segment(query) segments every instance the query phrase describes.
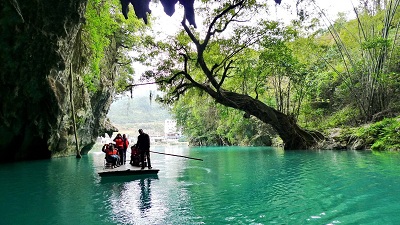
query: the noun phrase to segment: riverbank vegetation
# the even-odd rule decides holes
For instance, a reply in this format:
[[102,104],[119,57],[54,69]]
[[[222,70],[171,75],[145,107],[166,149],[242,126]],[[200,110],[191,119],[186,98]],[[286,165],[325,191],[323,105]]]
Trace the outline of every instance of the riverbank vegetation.
[[[242,1],[227,5],[203,4],[201,12],[205,22],[204,30],[192,28],[182,21],[182,28],[175,36],[161,42],[149,42],[145,51],[153,50],[149,57],[138,59],[157,69],[146,72],[144,77],[159,84],[160,89],[167,93],[158,100],[173,107],[173,112],[193,145],[255,145],[271,143],[272,137],[280,136],[286,149],[297,149],[308,148],[324,142],[332,136],[332,129],[337,128],[343,129],[340,135],[344,139],[358,138],[363,139],[363,147],[378,150],[388,149],[398,150],[397,144],[393,139],[397,131],[394,126],[383,127],[396,119],[387,120],[398,115],[400,102],[399,31],[400,16],[398,7],[400,1],[367,1],[355,9],[355,19],[348,20],[344,14],[333,22],[320,11],[317,16],[310,12],[316,9],[310,6],[299,11],[299,18],[286,24],[261,18],[256,22],[243,24],[238,21],[248,21],[264,9],[265,5],[258,5],[254,2]],[[377,121],[382,121],[365,128],[366,124],[371,124]]]
[[375,122],[376,123],[364,124],[359,127],[349,127],[342,129],[340,134],[336,136],[338,143],[342,142],[343,143],[351,144],[352,148],[356,150],[369,149],[375,151],[400,151],[400,120],[399,116],[394,118],[386,118],[381,121]]
[[[204,25],[196,29],[183,20],[181,28],[175,35],[162,40],[147,37],[123,39],[130,36],[131,32],[111,32],[123,47],[125,42],[144,44],[140,47],[135,46],[136,60],[152,68],[142,75],[142,81],[156,82],[163,94],[156,100],[172,107],[172,112],[192,145],[282,145],[287,149],[309,149],[331,140],[340,143],[326,145],[335,148],[370,148],[374,150],[398,150],[398,145],[395,139],[397,132],[397,116],[400,110],[399,23],[400,25],[399,0],[379,1],[370,0],[355,8],[355,18],[350,20],[342,13],[334,22],[314,5],[304,5],[306,1],[300,1],[298,8],[298,18],[286,23],[270,20],[264,13],[269,6],[252,1],[242,0],[224,4],[205,2],[196,10],[204,20]],[[126,83],[131,83],[131,88],[135,86],[131,76],[132,72],[128,65],[117,82],[118,90],[124,90]],[[108,40],[95,40],[96,35],[109,36],[110,29],[102,29],[99,33],[91,32],[94,43],[103,42]],[[94,63],[89,82],[95,77],[98,59]],[[115,21],[121,21],[121,15],[112,14]],[[131,26],[138,30],[141,26],[135,23]],[[101,49],[101,45],[93,45],[92,49]]]

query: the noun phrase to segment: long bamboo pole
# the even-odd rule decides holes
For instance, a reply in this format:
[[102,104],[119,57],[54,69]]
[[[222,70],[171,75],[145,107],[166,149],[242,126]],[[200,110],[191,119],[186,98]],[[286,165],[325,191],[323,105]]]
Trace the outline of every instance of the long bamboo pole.
[[70,99],[72,115],[73,125],[74,134],[76,147],[76,158],[80,158],[82,157],[79,149],[79,144],[77,135],[76,122],[74,106],[73,95],[73,77],[72,66],[72,62],[70,65]]
[[202,161],[204,160],[202,159],[190,157],[179,155],[164,153],[161,152],[149,151],[153,153],[167,155],[172,156],[185,158],[190,159]]

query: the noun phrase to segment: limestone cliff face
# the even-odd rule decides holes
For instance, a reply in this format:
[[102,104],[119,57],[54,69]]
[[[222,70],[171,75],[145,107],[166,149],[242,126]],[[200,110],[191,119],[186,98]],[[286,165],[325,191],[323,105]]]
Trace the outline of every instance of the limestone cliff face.
[[[84,21],[84,15],[86,0],[46,1],[6,0],[0,2],[0,102],[1,106],[0,115],[0,147],[3,157],[0,157],[0,162],[46,158],[76,154],[72,119],[71,100],[74,105],[79,145],[83,153],[87,152],[94,143],[97,136],[115,130],[106,117],[114,92],[111,81],[113,76],[116,46],[110,46],[108,57],[104,62],[106,70],[102,71],[100,85],[96,92],[88,92],[79,73],[74,64],[74,47],[78,41],[79,32]],[[69,96],[72,87],[72,98]]]

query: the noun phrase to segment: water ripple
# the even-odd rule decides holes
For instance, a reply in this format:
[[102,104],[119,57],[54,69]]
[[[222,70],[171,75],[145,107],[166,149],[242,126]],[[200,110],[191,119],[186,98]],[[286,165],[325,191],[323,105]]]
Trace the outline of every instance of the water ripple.
[[[103,164],[103,154],[95,154],[84,157],[78,161],[73,157],[39,162],[21,163],[4,166],[0,165],[0,176],[7,182],[0,182],[1,201],[7,204],[0,212],[3,224],[27,224],[27,220],[34,224],[170,224],[367,224],[400,224],[400,197],[397,193],[400,188],[400,154],[372,154],[367,152],[339,151],[282,151],[278,149],[262,148],[225,147],[211,148],[182,149],[182,154],[203,158],[204,161],[187,160],[159,155],[152,156],[154,166],[160,169],[158,179],[143,178],[129,181],[116,179],[110,182],[105,182],[97,177],[96,169]],[[44,208],[37,205],[45,206],[46,213],[42,214]]]

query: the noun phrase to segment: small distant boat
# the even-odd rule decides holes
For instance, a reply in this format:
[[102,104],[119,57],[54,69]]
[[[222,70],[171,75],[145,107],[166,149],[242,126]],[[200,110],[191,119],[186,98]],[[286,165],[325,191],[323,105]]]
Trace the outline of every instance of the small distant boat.
[[136,167],[129,164],[125,164],[115,168],[106,168],[98,172],[99,176],[103,177],[108,176],[116,176],[145,175],[155,175],[160,171],[157,169],[150,169],[144,168],[146,169],[141,169],[140,167]]

